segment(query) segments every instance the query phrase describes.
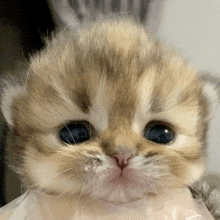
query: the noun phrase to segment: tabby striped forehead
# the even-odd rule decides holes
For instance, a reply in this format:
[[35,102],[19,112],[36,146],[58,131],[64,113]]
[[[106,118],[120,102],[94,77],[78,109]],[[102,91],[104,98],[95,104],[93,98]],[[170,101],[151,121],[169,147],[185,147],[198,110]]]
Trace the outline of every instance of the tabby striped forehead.
[[[155,63],[150,66],[148,66],[143,69],[141,74],[138,74],[138,66],[132,66],[132,68],[127,68],[127,73],[122,73],[123,77],[119,76],[111,78],[107,74],[99,73],[100,77],[95,83],[91,83],[96,77],[98,68],[94,72],[91,68],[88,75],[86,73],[86,79],[83,79],[84,83],[82,83],[75,94],[75,102],[81,110],[88,115],[88,119],[100,132],[107,128],[113,130],[117,130],[122,127],[127,129],[137,123],[138,129],[134,127],[137,131],[143,129],[144,123],[149,122],[151,116],[161,114],[168,111],[173,110],[170,114],[170,118],[171,124],[176,118],[181,121],[184,114],[186,115],[191,111],[195,112],[194,116],[190,115],[189,120],[198,120],[198,111],[199,105],[198,101],[200,96],[200,88],[197,83],[193,70],[190,72],[188,68],[183,67],[176,69],[169,65],[165,66],[163,63],[163,68],[159,68]],[[191,124],[192,130],[196,131],[196,122]],[[186,73],[192,74],[188,76],[188,82],[183,78]],[[167,118],[163,116],[162,120],[167,120]],[[101,71],[111,71],[107,69],[103,70]],[[187,124],[190,121],[185,120]],[[157,116],[153,119],[157,120]],[[143,122],[143,126],[139,127]],[[117,73],[120,75],[120,71]],[[186,128],[188,127],[186,123]]]
[[[172,50],[168,49],[147,35],[143,28],[131,22],[127,23],[120,22],[118,23],[109,23],[92,27],[89,33],[82,32],[80,36],[78,45],[83,52],[82,63],[84,75],[82,86],[78,91],[82,91],[81,97],[84,97],[83,102],[84,110],[88,111],[91,106],[93,101],[93,97],[104,88],[109,92],[105,92],[102,98],[108,100],[109,116],[116,118],[116,114],[131,119],[134,114],[136,105],[142,103],[147,111],[147,109],[154,113],[159,112],[183,102],[189,101],[198,100],[199,88],[195,71],[187,64],[183,58],[175,54]],[[90,84],[95,79],[98,83]],[[87,107],[85,107],[85,100],[87,100]]]
[[[38,117],[44,116],[45,120],[57,121],[59,117],[61,121],[63,115],[67,114],[71,115],[76,113],[75,106],[84,114],[81,118],[86,117],[93,122],[101,129],[111,125],[113,127],[126,124],[131,125],[138,112],[142,112],[141,114],[162,112],[170,108],[180,105],[189,105],[193,106],[197,102],[200,91],[195,72],[182,58],[149,37],[142,28],[132,23],[117,23],[110,23],[93,26],[90,29],[82,30],[75,39],[71,33],[66,33],[62,34],[49,45],[47,49],[38,56],[33,59],[30,67],[31,71],[27,84],[27,88],[30,89],[31,96],[28,101],[29,105],[38,107],[30,107],[34,114],[38,115],[37,111],[42,113]],[[41,105],[45,101],[45,106]],[[42,121],[37,118],[37,122]],[[56,116],[52,117],[55,112]]]
[[[188,84],[181,81],[173,81],[171,75],[174,73],[170,72],[168,78],[161,77],[161,73],[156,71],[156,67],[152,67],[145,70],[141,76],[135,79],[127,78],[115,78],[114,80],[110,80],[106,77],[102,76],[94,88],[83,86],[76,91],[74,101],[81,110],[83,112],[88,115],[90,120],[101,130],[103,130],[108,127],[114,129],[120,126],[131,126],[135,117],[140,114],[140,117],[147,115],[156,115],[170,110],[171,109],[176,109],[184,107],[186,111],[190,110],[193,105],[196,109],[197,112],[199,105],[198,101],[199,99],[200,91],[195,80]],[[88,82],[90,82],[89,78],[87,77]]]

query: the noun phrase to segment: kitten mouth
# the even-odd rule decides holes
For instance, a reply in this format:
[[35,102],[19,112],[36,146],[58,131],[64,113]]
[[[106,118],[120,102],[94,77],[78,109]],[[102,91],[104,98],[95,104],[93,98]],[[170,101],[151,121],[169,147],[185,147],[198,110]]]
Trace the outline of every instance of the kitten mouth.
[[125,168],[119,170],[118,168],[114,175],[114,177],[108,182],[111,184],[112,184],[117,187],[118,186],[128,187],[128,186],[132,184],[133,186],[135,183],[136,182],[132,180],[135,178],[132,178],[131,169],[127,167],[123,167]]
[[121,168],[121,169],[120,173],[118,177],[121,178],[126,178],[124,174],[124,171],[125,167]]
[[113,178],[115,179],[110,180],[110,183],[117,182],[119,183],[117,184],[129,183],[133,183],[123,175],[118,175],[120,176]]

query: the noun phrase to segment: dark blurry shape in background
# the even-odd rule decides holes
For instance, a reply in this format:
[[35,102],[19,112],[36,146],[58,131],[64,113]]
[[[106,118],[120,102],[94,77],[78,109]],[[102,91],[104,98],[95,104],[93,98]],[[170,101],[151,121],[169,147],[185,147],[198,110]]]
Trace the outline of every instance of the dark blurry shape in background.
[[[42,40],[42,36],[47,36],[54,29],[54,25],[50,13],[46,0],[0,0],[0,77],[2,78],[4,74],[10,72],[10,74],[15,75],[26,66],[24,64],[31,54],[41,49],[44,45]],[[5,154],[4,150],[5,142],[5,136],[4,121],[2,116],[0,113],[0,185],[0,207],[6,203],[9,202],[21,194],[21,189],[20,182],[10,169],[5,168]]]

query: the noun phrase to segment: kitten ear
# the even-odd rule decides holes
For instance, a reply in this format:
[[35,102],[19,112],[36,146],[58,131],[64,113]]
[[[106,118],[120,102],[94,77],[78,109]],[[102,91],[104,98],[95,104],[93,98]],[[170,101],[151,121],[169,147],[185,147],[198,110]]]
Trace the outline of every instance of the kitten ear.
[[1,91],[1,106],[2,113],[6,121],[9,126],[13,126],[13,119],[12,108],[13,100],[17,97],[22,93],[24,92],[25,88],[24,86],[23,86],[19,83],[12,80],[3,80]]
[[200,80],[202,81],[203,85],[203,94],[206,98],[208,102],[210,110],[210,111],[211,116],[215,111],[220,102],[220,78],[217,77],[210,74],[205,73],[201,73],[200,76]]

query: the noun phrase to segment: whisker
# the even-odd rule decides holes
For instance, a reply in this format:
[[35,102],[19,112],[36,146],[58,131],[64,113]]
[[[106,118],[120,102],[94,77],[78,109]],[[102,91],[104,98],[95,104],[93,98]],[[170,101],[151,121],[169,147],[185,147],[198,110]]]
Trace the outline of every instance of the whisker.
[[71,144],[67,139],[68,144],[71,145]]
[[[56,152],[60,153],[60,154],[70,158],[74,158],[73,159],[77,158],[76,155],[76,151],[75,153],[74,151],[75,155],[69,154],[65,152],[57,150],[59,151]],[[77,154],[80,154],[83,158],[85,162],[88,161],[89,158],[86,158],[85,155],[84,156],[82,152],[78,152],[77,150]]]
[[73,138],[72,134],[67,126],[65,122],[63,122],[69,133],[75,145],[76,143],[74,137]]
[[76,156],[71,154],[65,153],[67,152],[57,151],[59,153],[64,156],[72,158],[76,158]]
[[93,181],[92,187],[93,185],[92,190],[93,195],[95,191],[95,186],[97,186],[97,183],[96,185],[95,180],[97,180],[97,173],[95,173],[95,175],[93,177],[91,181]]
[[[69,171],[74,169],[72,168],[68,168],[70,169],[67,169],[57,175],[55,178],[57,178],[63,174],[68,172]],[[77,175],[79,172],[76,173],[76,174]]]
[[88,181],[88,177],[84,182],[81,188],[81,190],[79,196],[79,202],[82,196],[83,191],[85,186]]
[[61,192],[63,193],[61,193],[55,197],[59,198],[62,197],[64,195],[68,194],[68,192],[71,192],[71,189],[66,189]]
[[87,159],[84,154],[81,152],[78,153],[83,157],[83,158],[85,162],[88,161],[88,157]]
[[26,88],[28,80],[30,73],[30,71],[28,69],[27,75],[24,86]]
[[80,203],[80,202],[84,188],[87,182],[88,182],[88,177],[84,182],[82,186],[79,194],[78,201],[76,205],[76,208],[78,211],[80,206],[82,210],[82,207]]
[[35,191],[42,192],[42,190],[40,186],[36,188]]
[[[67,190],[63,190],[62,193],[61,193],[56,197],[59,198],[68,193],[69,192],[71,192],[71,189],[65,189]],[[78,172],[73,174],[69,176],[69,178],[73,178],[77,176],[77,175],[81,173],[80,171]],[[68,169],[58,175],[57,178],[60,174],[61,175],[64,173],[69,171],[71,169]]]
[[23,194],[24,185],[25,179],[24,177],[21,182],[20,189],[21,194]]

